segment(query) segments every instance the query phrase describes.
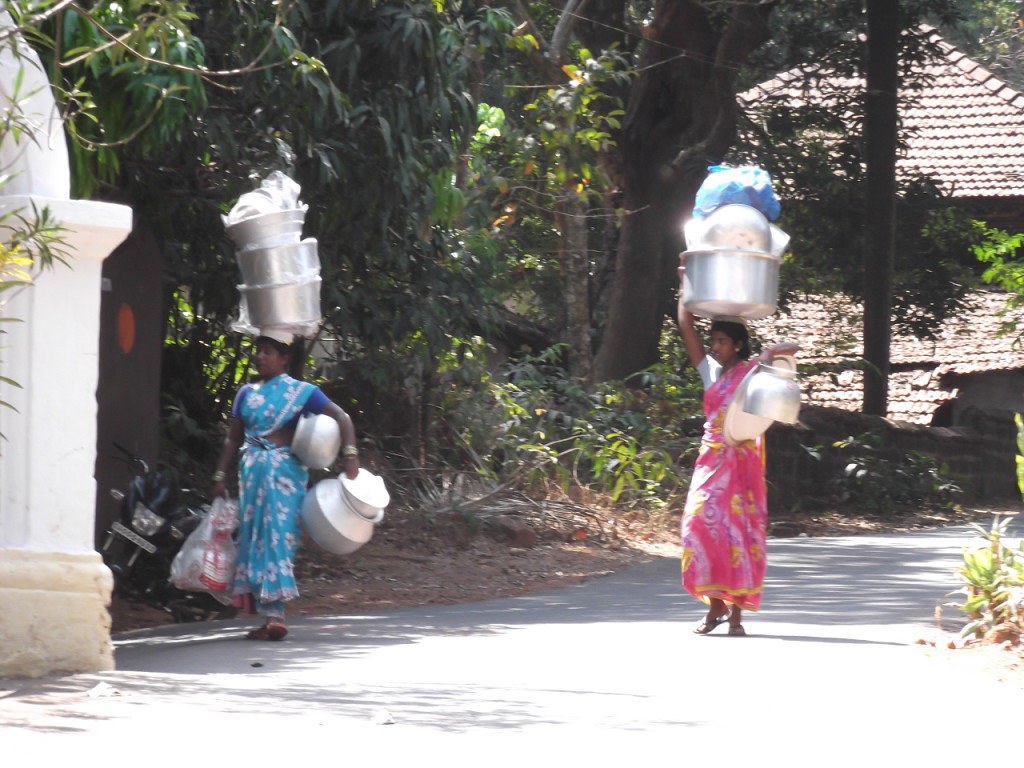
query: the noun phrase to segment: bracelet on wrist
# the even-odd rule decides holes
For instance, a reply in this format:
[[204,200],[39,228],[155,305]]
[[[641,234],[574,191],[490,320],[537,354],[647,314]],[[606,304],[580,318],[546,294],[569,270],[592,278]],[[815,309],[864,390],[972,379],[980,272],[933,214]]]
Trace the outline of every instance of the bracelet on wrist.
[[212,478],[213,482],[216,483],[225,480],[226,476],[226,472],[223,470],[217,470],[213,473]]
[[347,445],[343,447],[341,452],[343,457],[358,457],[359,453],[358,448],[354,445]]

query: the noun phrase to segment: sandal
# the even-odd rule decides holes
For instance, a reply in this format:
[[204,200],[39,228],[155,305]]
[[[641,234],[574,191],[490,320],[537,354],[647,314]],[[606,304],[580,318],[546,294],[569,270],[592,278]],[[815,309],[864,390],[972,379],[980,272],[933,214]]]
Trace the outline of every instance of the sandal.
[[746,636],[745,630],[741,624],[730,624],[727,635],[732,636]]
[[695,634],[704,635],[708,634],[728,619],[728,613],[723,613],[711,619],[706,619],[699,624],[693,631]]
[[278,623],[269,623],[256,629],[252,630],[245,635],[246,639],[257,640],[267,640],[276,641],[281,640],[288,634],[288,630],[285,625]]

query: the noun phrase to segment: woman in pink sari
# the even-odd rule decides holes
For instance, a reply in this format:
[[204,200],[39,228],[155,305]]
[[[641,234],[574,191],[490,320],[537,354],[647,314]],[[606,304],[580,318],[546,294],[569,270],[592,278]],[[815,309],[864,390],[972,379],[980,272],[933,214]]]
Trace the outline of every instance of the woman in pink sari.
[[692,316],[685,308],[679,295],[678,320],[690,359],[701,375],[705,389],[703,403],[706,421],[681,524],[683,588],[710,606],[705,618],[693,631],[706,635],[728,619],[730,636],[745,635],[741,620],[742,609],[758,610],[766,566],[765,537],[767,515],[763,444],[761,439],[732,444],[726,441],[723,430],[726,408],[743,378],[759,361],[769,362],[778,354],[793,354],[799,347],[789,342],[766,348],[758,359],[749,360],[751,352],[747,328],[739,322],[716,320],[711,323],[709,355],[705,350]]

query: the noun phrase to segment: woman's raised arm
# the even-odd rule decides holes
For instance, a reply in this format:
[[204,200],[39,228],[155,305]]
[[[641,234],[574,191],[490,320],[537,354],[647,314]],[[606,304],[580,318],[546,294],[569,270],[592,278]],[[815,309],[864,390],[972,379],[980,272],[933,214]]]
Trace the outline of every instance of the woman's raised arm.
[[691,363],[696,367],[703,361],[706,355],[702,340],[695,327],[693,315],[684,307],[682,285],[685,267],[681,265],[678,270],[680,285],[677,308],[677,320],[679,328],[684,340]]

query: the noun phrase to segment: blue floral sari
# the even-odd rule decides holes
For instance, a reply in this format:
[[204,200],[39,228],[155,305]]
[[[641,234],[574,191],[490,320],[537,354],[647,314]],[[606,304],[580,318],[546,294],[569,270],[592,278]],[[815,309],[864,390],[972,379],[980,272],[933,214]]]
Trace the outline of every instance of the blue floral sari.
[[309,474],[287,446],[274,445],[267,437],[298,415],[316,387],[283,374],[252,387],[240,408],[245,437],[240,464],[240,506],[237,536],[238,552],[233,589],[233,595],[251,595],[261,615],[284,616],[284,602],[299,596],[293,572],[293,562],[299,535],[299,513]]

